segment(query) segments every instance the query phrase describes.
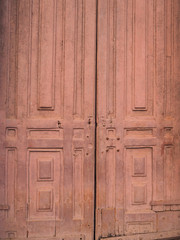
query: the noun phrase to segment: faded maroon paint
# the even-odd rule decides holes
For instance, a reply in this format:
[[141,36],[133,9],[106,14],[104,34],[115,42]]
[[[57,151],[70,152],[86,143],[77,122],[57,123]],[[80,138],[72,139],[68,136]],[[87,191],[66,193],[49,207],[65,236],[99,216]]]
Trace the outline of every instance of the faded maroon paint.
[[95,97],[96,13],[96,1],[80,0],[23,0],[18,1],[10,0],[1,2],[1,51],[1,157],[0,220],[0,238],[29,238],[36,237],[66,239],[93,239],[94,231],[94,138],[95,106],[94,101]]
[[178,190],[180,182],[180,171],[179,132],[180,128],[179,121],[180,114],[179,69],[179,21],[180,1],[174,0],[98,0],[98,55],[97,64],[98,68],[97,107],[97,163],[96,238],[105,237],[137,234],[133,237],[122,237],[116,239],[156,239],[174,236],[180,236],[180,191]]
[[[0,150],[1,154],[0,167],[0,238],[33,239],[44,239],[91,240],[96,230],[96,239],[102,237],[125,240],[150,239],[158,239],[180,235],[180,176],[179,172],[180,166],[179,134],[180,128],[180,68],[179,64],[180,48],[179,38],[180,0],[32,0],[9,0],[0,2],[1,53],[0,58],[0,103]],[[96,179],[96,189],[94,185],[95,165],[94,148],[95,140],[94,131],[97,130]],[[97,90],[95,75],[97,65]],[[96,60],[96,36],[97,38],[97,63]],[[94,226],[94,209],[96,214]],[[95,119],[98,123],[95,130]],[[98,111],[95,117],[95,107]],[[96,200],[93,198],[96,190]]]

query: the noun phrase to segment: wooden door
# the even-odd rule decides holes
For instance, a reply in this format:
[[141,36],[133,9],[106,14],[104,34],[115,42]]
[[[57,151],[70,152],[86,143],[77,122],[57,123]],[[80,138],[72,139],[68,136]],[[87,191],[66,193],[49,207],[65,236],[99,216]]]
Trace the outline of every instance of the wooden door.
[[6,0],[1,0],[0,5],[0,44],[1,48],[0,61],[0,182],[0,239],[39,239],[88,240],[104,238],[111,238],[121,240],[158,239],[180,236],[180,194],[179,190],[180,180],[179,141],[180,121],[179,72],[180,40],[179,19],[180,5],[179,0]]
[[97,177],[96,210],[96,239],[103,237],[117,239],[156,239],[180,236],[180,222],[179,218],[180,198],[178,187],[180,182],[179,173],[180,161],[179,142],[179,100],[179,62],[178,58],[179,52],[179,30],[178,25],[180,4],[177,0],[99,0],[98,4],[97,47],[97,142],[96,173]]
[[94,235],[94,168],[95,94],[96,6],[96,0],[78,0],[9,0],[0,2],[1,32],[1,92],[0,96],[1,108],[1,141],[0,150],[1,154],[0,191],[0,238],[36,238],[80,239],[92,239]]

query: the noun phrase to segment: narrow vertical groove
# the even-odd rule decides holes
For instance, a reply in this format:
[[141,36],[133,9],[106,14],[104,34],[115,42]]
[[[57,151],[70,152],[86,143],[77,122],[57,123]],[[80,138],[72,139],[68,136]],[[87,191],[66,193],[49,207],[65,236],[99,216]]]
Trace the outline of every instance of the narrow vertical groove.
[[152,29],[153,33],[153,84],[152,82],[153,86],[152,99],[153,99],[152,104],[153,104],[152,113],[154,114],[152,114],[155,119],[155,113],[156,115],[155,110],[155,89],[156,73],[156,66],[155,68],[156,64],[155,66],[156,60],[156,44],[155,35],[156,37],[155,33],[156,35],[155,28],[155,1],[153,0],[152,9],[153,7],[153,31]]
[[17,117],[18,100],[18,56],[17,52],[18,54],[19,40],[19,11],[18,13],[19,7],[18,9],[19,5],[19,0],[17,0],[16,7],[16,30],[15,34],[16,32],[15,43],[16,43],[15,46],[16,53],[15,56],[15,68],[16,66],[15,75],[15,114],[14,114],[17,119],[18,115]]
[[114,92],[113,101],[113,105],[114,103],[113,109],[114,113],[113,114],[115,119],[116,115],[116,42],[117,26],[117,0],[114,0],[113,5],[113,94]]
[[[83,118],[84,112],[84,67],[85,55],[84,57],[85,51],[84,47],[85,45],[85,2],[82,0],[76,0],[75,3],[75,11],[74,32],[74,98],[73,96],[74,100],[73,112],[74,118]],[[80,20],[80,25],[79,23]]]
[[64,117],[64,88],[65,72],[65,24],[66,8],[66,0],[63,0],[62,3],[62,13],[63,11],[62,18],[62,48],[61,52],[62,50],[61,63],[62,63],[61,70],[61,86],[60,84],[61,88],[61,103],[62,103],[61,105],[62,107],[60,111],[61,111],[63,119]]
[[168,30],[167,27],[168,29],[167,23],[168,25],[167,12],[167,5],[168,5],[166,0],[164,2],[164,39],[165,43],[164,50],[164,64],[165,68],[164,85],[164,94],[163,99],[164,101],[163,106],[164,104],[163,108],[164,116],[166,116],[167,112],[167,80],[168,82],[167,75],[167,34]]
[[51,99],[53,100],[51,100],[54,107],[55,109],[55,93],[56,77],[56,70],[55,72],[56,66],[56,40],[57,36],[56,38],[57,32],[57,0],[54,0],[53,5],[53,40],[52,57],[52,94]]
[[[51,30],[52,32],[50,33],[50,23],[47,23],[47,19],[45,7],[47,6],[44,4],[48,2],[43,1],[39,1],[39,11],[38,42],[38,70],[37,74],[38,84],[38,109],[36,110],[54,110],[55,106],[55,73],[56,58],[55,60],[56,54],[56,23],[57,17],[56,0],[52,0],[52,8],[48,11],[52,11],[51,20],[51,25],[52,29]],[[49,46],[49,53],[51,60],[51,62],[47,63],[47,60],[45,56],[47,53],[47,49],[45,49]],[[43,63],[46,68],[46,74],[45,76],[42,67]],[[47,27],[46,32],[44,29],[44,24],[48,24]],[[49,45],[43,46],[45,45],[46,40],[47,41],[49,42]],[[47,39],[47,33],[51,37]],[[48,69],[47,67],[49,64],[50,68]],[[50,90],[50,95],[47,94]],[[43,24],[44,20],[46,22]],[[48,92],[47,91],[48,88]]]
[[[127,25],[128,7],[128,1],[124,0],[124,24],[125,22],[124,29],[124,92],[123,99],[124,107],[125,111],[123,111],[123,121],[125,118],[126,115],[127,117]],[[125,177],[125,155],[126,151],[124,147],[122,156],[123,160],[123,190],[122,188],[123,196],[123,209],[125,209],[125,208],[126,199],[125,194],[126,196],[125,191],[126,182]],[[125,223],[124,225],[125,219],[125,214],[123,214],[123,222],[122,231],[124,234],[125,230]]]
[[97,104],[97,95],[98,91],[97,86],[98,88],[97,80],[98,80],[97,76],[98,72],[97,66],[98,62],[97,63],[98,59],[98,1],[100,0],[96,0],[96,43],[95,52],[96,50],[95,59],[95,102],[94,100],[95,107],[94,105],[95,113],[95,120],[94,137],[94,240],[96,240],[96,229],[97,231],[96,224],[96,220],[97,202],[97,171],[97,158],[98,152],[97,154],[98,149],[96,148],[98,139],[97,140],[98,135],[97,130],[98,113],[96,112],[98,111]]
[[170,0],[166,0],[165,3],[165,84],[164,103],[164,113],[166,117],[170,117],[172,113],[172,89],[173,73],[172,75],[173,63],[173,20],[172,15],[173,17],[173,2]]
[[40,91],[39,87],[40,89],[39,82],[39,77],[41,62],[40,64],[41,58],[40,59],[41,52],[41,48],[40,44],[41,40],[41,27],[42,17],[41,10],[41,6],[42,2],[41,4],[40,0],[38,0],[38,34],[37,32],[38,37],[37,48],[38,48],[37,55],[37,103],[39,106],[39,97]]
[[[153,11],[154,15],[153,13],[154,20],[153,18],[154,24],[153,28],[154,32],[154,85],[155,87],[156,86],[157,78],[157,64],[156,66],[157,60],[156,61],[157,57],[157,48],[156,44],[157,40],[156,35],[157,31],[156,24],[157,21],[156,16],[156,1],[153,0]],[[154,87],[154,114],[156,119],[157,115],[157,108],[155,104],[156,100],[156,88]]]
[[145,92],[145,109],[148,111],[149,106],[148,101],[149,96],[147,96],[151,93],[148,92],[148,87],[147,89],[148,83],[148,71],[147,73],[148,65],[148,38],[147,33],[149,26],[148,24],[149,16],[148,2],[146,0],[145,3],[145,90],[144,88]]
[[10,218],[15,218],[15,214],[16,202],[15,198],[16,196],[16,159],[16,149],[14,148],[7,148],[6,151],[6,188],[6,204],[10,206],[10,210],[7,213],[7,217]]
[[81,90],[82,88],[81,93],[81,117],[85,116],[84,115],[84,77],[85,65],[84,67],[85,63],[85,11],[86,13],[85,5],[85,1],[82,1],[82,14],[81,18],[82,16],[81,22],[82,20],[82,26],[81,43],[82,44],[81,51],[81,85],[82,83]]
[[132,74],[131,87],[131,91],[133,96],[132,97],[131,103],[132,105],[132,110],[136,109],[135,108],[135,59],[136,51],[135,46],[136,30],[135,32],[136,28],[135,26],[136,14],[136,0],[132,0]]
[[127,110],[128,106],[127,101],[127,17],[128,13],[127,15],[128,11],[128,1],[125,1],[125,20],[124,18],[125,22],[125,30],[124,37],[125,35],[124,43],[125,41],[124,51],[125,49],[124,60],[125,64],[124,65],[124,77],[125,75],[124,84],[124,92],[125,92],[123,100],[124,100],[124,109],[125,109],[123,118],[124,120],[126,115],[127,117]]
[[[10,1],[8,1],[8,12],[7,16],[8,14],[7,18],[8,34],[7,49],[7,80],[6,91],[6,95],[7,109],[9,109],[9,96],[8,92],[9,84],[9,79],[10,73],[9,75],[10,65],[9,61],[10,59],[9,60],[10,55],[9,57],[10,52],[9,48],[10,46]],[[6,116],[8,116],[8,113],[6,109]]]
[[110,73],[108,72],[110,72],[109,68],[110,58],[110,43],[109,45],[110,41],[110,21],[109,23],[110,19],[110,5],[109,0],[105,0],[107,1],[107,24],[106,22],[107,30],[107,51],[106,68],[106,117],[107,115],[107,118],[110,113],[109,112],[109,100],[110,102],[109,95],[109,84],[110,86],[109,81]]
[[[135,111],[146,111],[148,110],[147,101],[147,70],[146,72],[147,66],[147,60],[146,56],[147,52],[147,20],[148,16],[147,7],[147,2],[143,0],[144,1],[139,1],[136,0],[132,1],[132,24],[133,34],[132,39],[133,43],[132,44],[133,49],[132,58],[133,56],[132,62],[133,60],[132,70],[133,74],[132,79],[132,92],[133,96],[132,103],[132,110]],[[143,8],[145,8],[141,10],[144,11],[143,16],[140,15],[139,8],[143,3]],[[144,22],[140,22],[140,21],[142,17],[144,18]],[[141,53],[141,48],[144,49],[144,54]],[[141,94],[139,94],[139,89],[141,89]],[[141,34],[141,38],[139,39],[140,34]],[[144,71],[141,70],[143,69]]]
[[115,151],[115,147],[110,147],[109,146],[108,151],[106,154],[106,160],[105,164],[106,168],[106,172],[105,176],[106,182],[106,208],[115,208],[115,180],[116,172],[115,174],[116,164]]
[[27,117],[31,116],[30,115],[30,102],[29,104],[30,99],[30,95],[31,81],[31,69],[32,53],[32,4],[33,4],[32,0],[29,0],[29,32],[28,53],[28,74],[27,91]]
[[75,12],[74,29],[74,87],[73,92],[74,90],[74,96],[73,98],[74,102],[73,111],[74,115],[76,115],[77,107],[77,48],[78,32],[78,22],[77,24],[78,18],[78,0],[75,0]]
[[107,111],[106,115],[111,118],[111,117],[115,118],[116,100],[116,92],[115,94],[116,88],[116,18],[117,20],[116,14],[117,8],[117,4],[116,0],[111,1],[107,0],[107,56],[106,69],[107,73],[106,80],[106,91],[107,97],[106,102],[107,108],[106,106]]
[[[19,19],[18,16],[18,11],[19,1],[14,2],[10,0],[8,2],[8,37],[7,64],[7,80],[6,95],[7,107],[6,114],[7,118],[17,118],[17,110],[18,92],[17,94],[18,86],[18,75],[17,77],[18,71],[17,73],[18,65],[18,26],[19,22],[18,24]],[[11,25],[11,18],[14,18],[13,25]],[[11,39],[11,35],[13,35],[14,39]],[[12,54],[11,50],[12,51],[14,52]],[[12,60],[13,57],[13,62]]]
[[84,153],[83,149],[79,148],[75,148],[74,150],[73,169],[73,219],[80,220],[82,220],[84,216],[84,212],[83,195],[83,179],[84,157]]

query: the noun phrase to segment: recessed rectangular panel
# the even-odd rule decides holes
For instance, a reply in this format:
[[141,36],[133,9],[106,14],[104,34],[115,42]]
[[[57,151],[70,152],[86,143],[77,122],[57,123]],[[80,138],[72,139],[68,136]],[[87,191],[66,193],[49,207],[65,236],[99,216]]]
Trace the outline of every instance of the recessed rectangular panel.
[[107,81],[106,85],[107,89],[107,117],[115,117],[116,111],[116,36],[117,32],[116,34],[117,8],[117,2],[116,0],[112,1],[111,0],[107,0],[107,63],[106,67],[107,77]]
[[130,234],[134,234],[143,233],[153,232],[153,222],[147,222],[141,221],[143,222],[131,222],[126,224],[126,233]]
[[28,97],[28,116],[34,117],[47,118],[51,119],[57,117],[63,119],[64,109],[64,75],[65,67],[64,69],[65,59],[65,20],[65,1],[59,1],[55,0],[49,1],[43,0],[29,1],[32,14],[30,12],[29,27],[29,42],[30,40],[28,57],[27,61],[29,61],[28,79],[27,83]]
[[138,128],[140,129],[126,129],[126,135],[130,137],[130,136],[135,137],[139,137],[137,138],[141,137],[144,138],[142,137],[152,136],[153,134],[153,129],[144,129]]
[[73,218],[76,219],[82,219],[83,217],[83,168],[84,154],[83,149],[76,149],[74,150],[73,167]]
[[[7,24],[6,27],[9,31],[3,33],[6,35],[7,47],[8,48],[4,47],[5,50],[6,48],[7,59],[7,63],[6,61],[7,66],[6,85],[7,86],[6,91],[6,117],[9,118],[16,118],[17,114],[17,93],[18,95],[17,86],[17,75],[18,67],[17,69],[18,40],[17,36],[18,26],[18,14],[19,16],[18,6],[16,1],[8,1],[8,16],[6,16],[6,20]],[[8,32],[8,36],[7,37],[7,32]],[[2,90],[5,91],[5,89]]]
[[[62,211],[63,195],[63,168],[62,151],[59,149],[29,149],[28,170],[28,196],[29,208],[28,219],[33,220],[39,219],[44,220],[46,219],[51,220],[55,218],[60,218],[60,208]],[[56,208],[54,207],[56,203]]]
[[116,190],[115,185],[116,173],[115,175],[116,169],[116,156],[115,147],[109,147],[106,152],[106,173],[105,171],[106,176],[105,181],[106,179],[106,207],[113,208],[111,207],[115,207],[115,192]]
[[50,158],[42,158],[41,160],[41,158],[37,160],[38,162],[37,161],[38,167],[38,181],[53,181],[54,165],[54,160]]
[[40,138],[39,139],[43,138],[47,139],[48,138],[62,138],[63,136],[63,129],[29,129],[28,132],[28,137],[31,138],[38,138],[36,139]]
[[133,110],[147,110],[147,104],[146,100],[147,96],[147,88],[146,83],[147,79],[146,74],[146,0],[133,0],[133,9],[134,13],[133,17],[134,27],[133,31],[134,37],[133,35],[134,45],[134,77],[133,75],[134,81],[134,97]]
[[7,234],[7,238],[11,239],[16,238],[16,232],[14,231],[8,231]]
[[15,217],[15,197],[16,191],[15,193],[16,187],[16,149],[14,148],[7,148],[6,151],[6,189],[7,203],[9,206],[10,207],[7,213],[7,217],[12,219],[13,218]]
[[146,204],[146,185],[133,185],[132,187],[132,191],[133,195],[132,204],[138,204],[143,205],[141,204]]
[[101,221],[102,229],[101,227],[102,231],[102,237],[107,237],[109,232],[115,233],[115,225],[114,220],[116,216],[116,212],[114,208],[105,208],[101,210]]
[[173,75],[173,37],[174,35],[173,30],[174,32],[173,25],[173,8],[172,1],[165,1],[165,34],[166,38],[165,45],[165,51],[166,55],[165,64],[166,69],[165,72],[165,109],[164,109],[166,116],[171,116],[172,114],[172,95]]
[[166,71],[165,75],[166,73],[165,80],[166,80],[165,85],[166,90],[165,101],[165,112],[166,116],[170,116],[172,113],[171,114],[172,105],[171,107],[172,103],[172,66],[173,68],[172,63],[172,58],[171,56],[167,56],[166,59]]
[[126,193],[126,206],[127,210],[134,210],[151,209],[150,203],[152,200],[152,148],[148,147],[139,147],[135,148],[128,148],[126,151],[125,167],[126,177],[126,185],[125,189]]
[[17,135],[17,128],[9,128],[9,126],[6,130],[6,138],[10,140],[10,139],[14,140],[12,139],[16,139]]
[[45,0],[40,0],[39,3],[40,4],[39,9],[39,38],[38,61],[38,109],[41,110],[53,110],[54,108],[54,102],[55,94],[54,96],[55,86],[55,39],[56,17],[56,0],[47,1]]
[[82,118],[84,113],[84,70],[85,58],[84,54],[85,54],[84,46],[85,42],[84,37],[85,25],[84,20],[85,16],[84,5],[85,4],[84,0],[75,0],[75,16],[74,23],[75,21],[74,38],[74,55],[75,53],[74,60],[74,65],[75,63],[74,70],[74,117],[77,118]]
[[50,211],[51,213],[52,209],[52,204],[53,194],[52,190],[38,190],[37,193],[37,211]]
[[113,128],[108,128],[107,131],[107,137],[110,139],[114,139],[116,136],[116,130]]
[[154,84],[154,56],[155,52],[154,35],[154,7],[153,0],[145,1],[147,0],[130,0],[126,2],[127,15],[126,22],[126,36],[125,40],[126,52],[126,65],[125,69],[126,73],[125,84],[125,89],[126,89],[124,106],[127,110],[126,114],[127,117],[138,116],[152,116],[154,109],[153,107],[154,103],[154,96],[153,92]]
[[174,174],[173,166],[174,162],[173,161],[173,157],[174,153],[173,146],[165,146],[164,151],[164,189],[165,199],[167,200],[171,200],[173,193],[173,172]]
[[133,176],[137,177],[138,176],[146,176],[146,158],[144,157],[140,158],[133,158]]

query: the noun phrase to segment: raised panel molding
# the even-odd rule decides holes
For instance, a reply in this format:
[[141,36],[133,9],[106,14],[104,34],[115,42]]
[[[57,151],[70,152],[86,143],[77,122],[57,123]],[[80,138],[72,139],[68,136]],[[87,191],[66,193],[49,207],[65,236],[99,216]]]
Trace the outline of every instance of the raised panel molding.
[[55,58],[56,51],[55,47],[56,33],[56,21],[57,19],[56,0],[49,1],[43,0],[39,0],[38,27],[38,67],[37,65],[38,71],[38,110],[54,110],[55,99],[55,62],[56,56]]
[[5,199],[6,197],[6,203],[8,207],[9,205],[9,209],[7,212],[7,218],[11,220],[9,221],[13,221],[15,219],[16,201],[16,192],[17,174],[17,149],[15,148],[6,148],[6,168],[5,172],[6,180],[6,186],[5,190],[6,194]]
[[173,172],[174,172],[173,168],[174,162],[173,157],[174,159],[174,147],[170,145],[168,147],[168,145],[164,147],[164,196],[164,200],[172,200],[173,193],[174,189],[173,182]]
[[132,176],[137,177],[139,176],[140,177],[146,176],[147,168],[147,161],[145,157],[141,157],[139,158],[133,158],[133,172]]
[[146,184],[139,185],[137,184],[133,184],[132,187],[132,204],[135,205],[142,205],[147,203],[147,188]]
[[153,188],[152,173],[153,156],[152,153],[153,149],[149,147],[135,147],[131,148],[131,147],[126,149],[125,164],[126,179],[125,190],[126,207],[127,211],[131,211],[135,210],[138,211],[147,210],[151,210],[151,206],[150,203],[152,200],[152,192]]
[[27,134],[28,139],[63,139],[63,130],[62,128],[60,129],[43,128],[33,128],[31,129],[27,129]]
[[83,191],[84,193],[83,186],[83,174],[84,156],[84,150],[82,149],[77,149],[74,149],[73,160],[73,218],[74,220],[83,219],[84,215],[84,204]]
[[54,159],[52,158],[38,158],[37,161],[37,176],[38,176],[37,180],[40,181],[53,181],[54,175]]
[[30,1],[30,10],[31,14],[30,21],[29,36],[30,41],[29,48],[29,65],[28,94],[28,116],[35,117],[47,117],[52,118],[56,116],[61,116],[63,119],[64,99],[64,62],[65,54],[64,43],[65,33],[64,29],[65,25],[65,0],[60,1],[54,0],[50,1],[42,0],[36,1]]
[[143,233],[152,232],[154,227],[153,225],[155,224],[152,222],[129,222],[131,223],[127,223],[126,226],[126,233],[131,234]]
[[6,139],[9,140],[17,140],[17,128],[12,128],[14,127],[10,128],[12,127],[7,127],[6,130]]
[[[63,160],[62,149],[29,149],[28,154],[28,192],[27,199],[29,208],[28,209],[28,220],[32,222],[38,220],[36,219],[43,221],[44,217],[45,217],[49,220],[57,219],[61,219],[62,215],[63,199],[63,175],[64,169]],[[59,205],[56,205],[58,201]]]
[[154,6],[153,4],[153,0],[148,1],[144,0],[128,0],[126,3],[127,24],[126,39],[126,57],[127,61],[126,70],[126,85],[127,91],[126,95],[127,107],[127,117],[138,116],[152,116],[153,114],[154,96],[153,98],[154,74],[154,42],[153,38],[154,34],[154,24],[153,20],[154,16],[153,10]]
[[164,26],[165,34],[165,50],[164,48],[165,54],[165,83],[164,102],[164,115],[167,117],[172,117],[173,112],[172,103],[173,99],[174,81],[174,72],[173,74],[174,68],[174,48],[173,44],[174,32],[174,23],[173,19],[174,13],[174,1],[172,0],[166,0],[165,3],[165,28]]
[[17,116],[17,83],[17,73],[18,53],[17,55],[18,47],[18,13],[19,15],[18,8],[18,1],[10,0],[8,2],[8,12],[7,21],[9,32],[8,32],[7,53],[7,73],[6,77],[7,81],[6,92],[6,103],[7,101],[6,110],[6,117],[9,118],[16,118]]
[[[148,15],[147,8],[147,1],[145,0],[134,0],[133,3],[133,110],[141,110],[147,111],[147,81],[146,70],[147,66],[146,51],[146,38],[147,13]],[[141,94],[139,94],[139,91],[141,91]]]
[[37,213],[38,211],[43,212],[52,212],[53,210],[53,191],[52,189],[46,190],[48,189],[42,190],[44,189],[38,189],[36,195],[37,193],[36,197],[37,201]]
[[117,21],[117,0],[107,0],[107,57],[106,74],[107,74],[106,78],[107,97],[106,108],[106,112],[107,118],[115,118],[116,112],[116,41]]
[[106,153],[105,171],[106,177],[105,176],[106,186],[106,207],[109,208],[114,208],[115,206],[115,202],[116,184],[116,180],[115,182],[116,176],[116,148],[114,147],[108,147]]
[[85,64],[85,1],[81,0],[75,0],[75,13],[74,28],[75,26],[74,33],[74,59],[75,63],[74,72],[74,101],[73,112],[74,118],[83,118],[84,116],[84,74],[85,68],[84,70]]

